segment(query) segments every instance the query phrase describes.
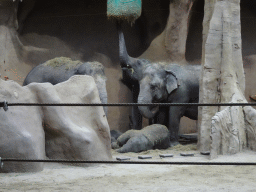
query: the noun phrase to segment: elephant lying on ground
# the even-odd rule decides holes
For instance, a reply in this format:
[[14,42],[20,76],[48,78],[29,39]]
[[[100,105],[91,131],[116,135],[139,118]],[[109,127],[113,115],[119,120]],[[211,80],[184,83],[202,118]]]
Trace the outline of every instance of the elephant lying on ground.
[[[145,66],[142,72],[142,78],[140,81],[140,92],[138,98],[138,103],[198,103],[199,99],[199,81],[201,66],[196,65],[192,65],[182,66],[176,64],[156,63],[154,64],[149,64]],[[181,117],[185,116],[194,120],[196,120],[198,116],[198,106],[170,106],[168,114],[169,118],[168,127],[170,134],[171,145],[175,145],[178,144],[178,134],[180,121]],[[139,109],[142,115],[147,118],[151,118],[155,116],[159,111],[159,107],[143,106],[138,106]]]
[[[100,99],[103,104],[107,104],[106,78],[103,65],[98,62],[87,62],[83,63],[80,61],[73,61],[69,58],[65,57],[58,57],[37,66],[32,69],[27,76],[24,81],[23,86],[27,85],[33,82],[41,83],[48,82],[54,85],[68,80],[71,76],[76,75],[88,75],[93,77],[99,92]],[[107,115],[107,107],[103,107],[106,115]]]
[[165,149],[169,147],[170,145],[170,139],[169,132],[165,125],[154,124],[144,128],[141,130],[129,130],[117,138],[117,144],[122,147],[116,151],[120,153],[135,152],[139,152],[148,150],[153,149]]

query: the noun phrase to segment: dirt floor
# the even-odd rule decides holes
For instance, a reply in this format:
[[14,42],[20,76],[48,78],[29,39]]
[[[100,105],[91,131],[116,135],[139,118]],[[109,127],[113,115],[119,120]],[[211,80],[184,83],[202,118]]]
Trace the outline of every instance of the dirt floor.
[[[239,192],[244,191],[255,191],[256,187],[256,166],[226,166],[184,165],[146,165],[118,164],[114,165],[106,164],[96,165],[88,167],[81,167],[56,164],[50,164],[45,164],[45,168],[42,172],[34,173],[18,173],[0,174],[0,191],[48,191],[112,191],[138,191],[142,192],[155,191],[173,191],[177,192],[186,191],[235,191]],[[150,155],[154,157],[150,160],[139,160],[142,161],[164,161],[219,162],[256,162],[256,153],[251,151],[247,151],[231,156],[219,156],[219,158],[214,160],[209,160],[209,156],[202,156],[199,152],[194,150],[197,146],[193,145],[179,146],[174,149],[160,150],[151,150],[139,154],[133,153],[119,154],[113,151],[113,158],[124,156],[129,156],[133,160],[139,161],[138,155]],[[186,157],[180,156],[180,152],[185,152],[190,149],[189,153],[194,153],[194,157]],[[175,157],[160,159],[159,154],[165,154],[172,153]]]

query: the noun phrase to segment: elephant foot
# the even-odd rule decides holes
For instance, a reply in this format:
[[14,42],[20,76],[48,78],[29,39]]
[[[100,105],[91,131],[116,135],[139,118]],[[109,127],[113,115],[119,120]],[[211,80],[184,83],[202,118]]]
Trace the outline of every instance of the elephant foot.
[[116,141],[112,142],[111,143],[111,148],[114,149],[119,149],[120,147]]
[[170,141],[170,147],[173,147],[180,144],[178,141]]

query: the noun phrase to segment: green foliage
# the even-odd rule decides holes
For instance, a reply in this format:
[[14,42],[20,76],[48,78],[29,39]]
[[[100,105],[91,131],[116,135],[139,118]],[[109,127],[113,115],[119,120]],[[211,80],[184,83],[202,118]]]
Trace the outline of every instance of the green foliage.
[[129,22],[133,22],[140,17],[141,13],[141,9],[142,3],[141,5],[141,0],[108,0],[107,3],[107,15],[109,18],[113,18],[119,20],[128,20]]

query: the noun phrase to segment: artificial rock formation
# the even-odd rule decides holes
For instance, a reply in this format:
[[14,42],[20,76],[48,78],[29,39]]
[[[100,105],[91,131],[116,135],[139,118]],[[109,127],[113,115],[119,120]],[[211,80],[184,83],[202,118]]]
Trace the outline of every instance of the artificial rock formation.
[[[15,158],[42,159],[46,156],[51,159],[66,159],[75,160],[79,159],[86,160],[107,160],[111,159],[110,132],[108,123],[102,107],[52,107],[54,106],[42,107],[12,106],[5,112],[2,108],[0,111],[0,157],[5,158]],[[83,75],[81,76],[72,76],[69,80],[54,86],[49,83],[32,83],[23,87],[12,81],[6,81],[0,80],[0,102],[5,100],[11,103],[15,102],[34,103],[100,103],[98,91],[95,82],[91,76]],[[5,162],[3,167],[0,172],[26,172],[39,171],[43,169],[43,163],[31,163]]]
[[192,6],[195,0],[174,0],[170,5],[170,16],[169,16],[166,29],[165,42],[166,49],[169,51],[170,57],[172,62],[177,62],[182,63],[186,62],[185,60],[186,44],[188,29],[189,17]]
[[[200,87],[200,103],[240,103],[247,102],[244,96],[245,84],[245,79],[243,67],[241,47],[242,47],[241,38],[240,9],[240,0],[231,1],[229,0],[217,1],[205,0],[205,11],[203,36],[202,77]],[[211,151],[211,158],[216,158],[218,154],[233,154],[242,150],[248,146],[255,149],[255,146],[251,146],[255,141],[255,134],[251,134],[255,129],[255,110],[250,107],[235,106],[229,107],[210,107],[200,107],[199,112],[199,147],[201,151]]]

